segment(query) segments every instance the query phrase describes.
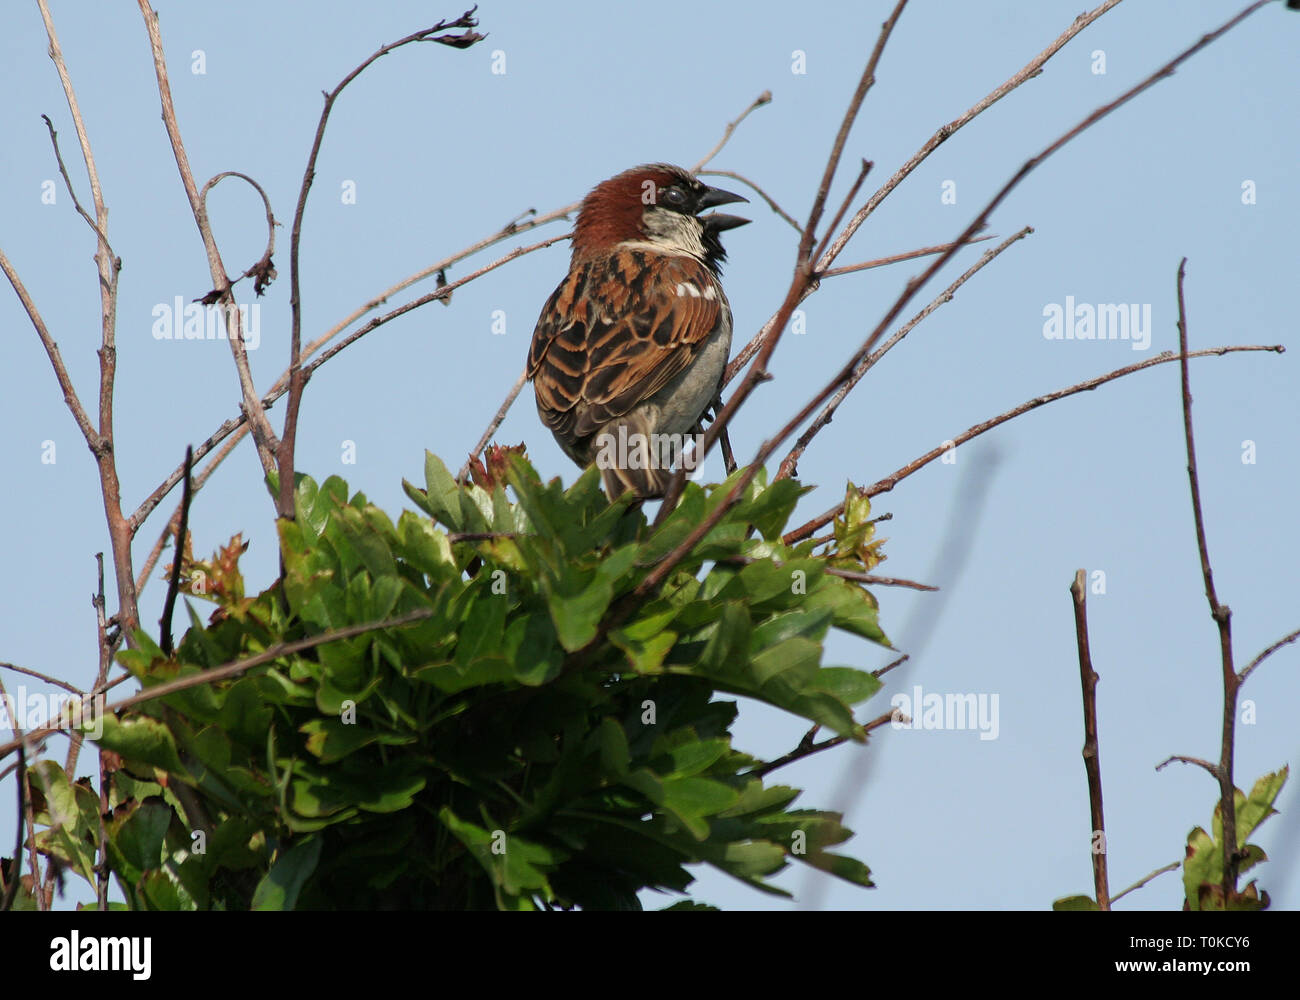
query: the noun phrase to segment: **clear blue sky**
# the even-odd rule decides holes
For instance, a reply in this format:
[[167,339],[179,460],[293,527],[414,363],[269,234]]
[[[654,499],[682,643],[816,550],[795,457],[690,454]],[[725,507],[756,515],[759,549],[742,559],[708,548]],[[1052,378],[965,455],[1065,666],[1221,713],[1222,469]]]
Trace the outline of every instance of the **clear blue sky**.
[[[1185,472],[1176,365],[1165,365],[1034,412],[965,447],[878,499],[890,573],[942,585],[942,596],[878,589],[883,623],[901,649],[920,652],[863,711],[879,715],[898,691],[997,695],[998,738],[971,731],[877,732],[867,749],[841,748],[785,769],[780,779],[807,789],[802,806],[843,806],[857,835],[844,849],[870,864],[879,888],[866,893],[793,868],[780,881],[805,901],[840,908],[1046,908],[1056,896],[1091,891],[1079,680],[1068,586],[1077,567],[1105,572],[1106,593],[1089,598],[1113,890],[1181,857],[1188,830],[1209,824],[1217,789],[1197,768],[1153,766],[1171,753],[1217,757],[1220,709],[1217,635],[1202,593]],[[890,3],[483,3],[484,44],[465,52],[420,45],[386,56],[343,95],[331,120],[304,228],[304,337],[314,337],[393,282],[486,235],[531,206],[543,212],[580,198],[596,181],[642,161],[695,162],[757,93],[773,91],[712,165],[750,175],[796,217],[804,217],[845,106]],[[1274,4],[1049,160],[992,216],[992,233],[1036,227],[911,334],[863,383],[800,463],[811,515],[841,497],[845,478],[871,482],[975,423],[1033,396],[1177,347],[1174,272],[1185,255],[1192,346],[1295,342],[1298,124],[1293,103],[1300,16]],[[58,4],[54,13],[110,205],[110,237],[122,259],[116,449],[128,509],[238,406],[238,389],[226,344],[154,340],[154,306],[204,294],[212,283],[163,129],[145,29],[133,4]],[[521,368],[536,315],[568,262],[565,244],[527,257],[374,333],[318,372],[303,402],[298,467],[319,479],[337,473],[391,512],[406,506],[400,479],[419,477],[426,447],[457,465]],[[265,185],[279,219],[289,222],[324,91],[379,45],[460,10],[426,3],[205,4],[158,2],[181,128],[196,176],[242,170]],[[0,294],[0,457],[7,484],[0,499],[0,657],[87,685],[94,675],[93,552],[108,549],[95,471],[28,320],[5,282]],[[840,258],[844,264],[952,239],[1026,157],[1238,9],[1236,0],[1128,0],[1070,43],[1032,80],[950,139],[891,196]],[[1300,623],[1297,444],[1300,400],[1294,352],[1201,359],[1191,368],[1205,516],[1220,597],[1231,606],[1239,665]],[[72,127],[35,4],[8,5],[1,16],[0,241],[44,313],[84,401],[95,397],[99,333],[93,238],[59,185],[56,205],[42,203],[42,183],[57,179],[41,114],[52,116],[79,193],[89,199]],[[966,3],[914,0],[900,22],[848,146],[836,202],[861,156],[876,161],[870,192],[931,135],[1024,65],[1081,12],[1080,0]],[[829,280],[806,306],[807,334],[782,340],[774,372],[732,428],[741,460],[843,364],[920,264],[908,263]],[[194,502],[195,552],[244,532],[249,589],[265,587],[277,569],[273,525],[255,454],[243,444]],[[794,255],[795,233],[754,198],[751,226],[728,233],[725,282],[743,343],[781,303]],[[1296,761],[1300,646],[1263,665],[1244,690],[1256,720],[1237,729],[1237,784]],[[1044,338],[1044,310],[1067,301],[1150,305],[1151,345]],[[1280,909],[1300,907],[1300,781],[1293,780],[1256,840],[1274,860],[1254,872]],[[265,226],[254,194],[228,181],[209,200],[228,271],[235,274],[260,256]],[[282,231],[253,364],[259,388],[272,384],[288,357],[288,230]],[[529,392],[506,420],[498,440],[524,442],[544,475],[576,475],[535,416]],[[736,742],[761,757],[780,756],[803,735],[800,722],[745,704]],[[728,909],[792,906],[702,870],[694,894]],[[835,639],[826,661],[876,668],[893,657],[875,646]],[[1176,909],[1182,888],[1171,873],[1119,906]],[[981,248],[963,251],[906,315],[977,259]],[[156,622],[164,588],[155,578],[144,595],[143,619]],[[166,514],[145,525],[134,550],[141,563]],[[0,800],[0,831],[14,829],[9,791]],[[500,255],[497,248],[450,272],[452,279]],[[564,232],[561,222],[515,243]]]

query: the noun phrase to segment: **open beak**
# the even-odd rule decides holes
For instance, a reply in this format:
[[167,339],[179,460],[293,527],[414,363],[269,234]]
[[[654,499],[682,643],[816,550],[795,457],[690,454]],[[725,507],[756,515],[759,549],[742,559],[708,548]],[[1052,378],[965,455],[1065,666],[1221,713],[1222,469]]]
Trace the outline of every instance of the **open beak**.
[[[749,202],[746,198],[738,194],[718,188],[709,187],[699,196],[697,212],[720,205],[738,202]],[[748,223],[752,220],[737,216],[717,212],[699,217],[701,222],[711,230],[721,231],[737,227]]]

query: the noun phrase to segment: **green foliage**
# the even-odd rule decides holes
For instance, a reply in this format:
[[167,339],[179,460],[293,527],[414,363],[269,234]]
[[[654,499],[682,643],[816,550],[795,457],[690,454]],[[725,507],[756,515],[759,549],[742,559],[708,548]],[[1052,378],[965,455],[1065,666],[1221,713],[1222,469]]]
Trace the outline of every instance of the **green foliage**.
[[[1197,826],[1188,835],[1183,871],[1185,897],[1184,910],[1259,910],[1269,906],[1269,893],[1258,890],[1254,879],[1225,903],[1222,884],[1223,874],[1223,833],[1221,803],[1216,803],[1212,823],[1213,837]],[[1278,812],[1272,807],[1288,776],[1289,768],[1284,766],[1280,771],[1268,774],[1257,780],[1248,796],[1239,789],[1234,789],[1236,840],[1240,861],[1237,872],[1243,873],[1268,858],[1264,851],[1256,845],[1248,843],[1247,839],[1261,823]]]
[[[108,861],[132,909],[431,908],[638,908],[641,889],[685,893],[691,864],[709,864],[764,892],[783,895],[769,880],[792,859],[869,887],[867,867],[828,850],[851,836],[836,813],[791,808],[799,790],[762,782],[756,759],[731,745],[737,695],[760,701],[854,739],[864,738],[852,709],[881,687],[871,673],[821,664],[823,643],[832,627],[886,645],[873,598],[861,585],[826,571],[878,561],[866,504],[857,503],[836,528],[834,552],[815,555],[813,541],[787,547],[780,535],[803,489],[795,482],[757,479],[657,589],[641,596],[637,585],[726,497],[735,480],[705,489],[689,483],[678,507],[657,530],[629,499],[608,502],[593,468],[566,490],[558,480],[543,484],[521,456],[498,462],[506,481],[460,486],[437,457],[427,456],[424,489],[404,484],[421,513],[403,512],[396,522],[339,479],[297,482],[297,519],[279,523],[284,579],[255,598],[247,598],[237,568],[239,538],[203,568],[222,582],[207,593],[219,606],[206,626],[190,607],[191,626],[171,659],[145,634],[120,660],[147,688],[349,626],[423,617],[282,655],[235,678],[201,684],[145,703],[106,725],[99,745],[122,757],[111,783]],[[34,774],[44,791],[42,849],[88,879],[97,835],[98,796],[45,761]]]
[[[1185,897],[1183,910],[1266,910],[1270,902],[1268,893],[1257,888],[1254,879],[1233,895],[1225,908],[1223,888],[1223,836],[1221,803],[1216,803],[1212,822],[1213,836],[1198,826],[1189,833],[1182,869]],[[1248,796],[1239,789],[1234,789],[1237,850],[1239,854],[1238,874],[1242,874],[1259,863],[1268,860],[1264,850],[1246,841],[1259,825],[1277,812],[1272,806],[1289,776],[1289,768],[1284,766],[1280,771],[1265,775],[1256,782]],[[1052,910],[1100,910],[1097,901],[1086,894],[1055,899]]]

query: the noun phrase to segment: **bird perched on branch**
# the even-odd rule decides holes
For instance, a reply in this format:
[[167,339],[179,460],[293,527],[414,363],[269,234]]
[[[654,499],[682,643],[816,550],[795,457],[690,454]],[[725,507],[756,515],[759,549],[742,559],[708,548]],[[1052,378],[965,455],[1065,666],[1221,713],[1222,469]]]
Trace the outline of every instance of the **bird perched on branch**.
[[596,462],[611,500],[629,490],[639,498],[663,497],[677,462],[691,465],[695,453],[681,449],[699,433],[704,412],[718,399],[731,342],[732,314],[718,276],[725,256],[718,234],[751,220],[705,210],[747,198],[702,183],[681,167],[655,163],[636,167],[598,184],[584,200],[576,221],[569,272],[544,306],[531,342],[526,376],[533,381],[539,416],[568,456],[583,467]]

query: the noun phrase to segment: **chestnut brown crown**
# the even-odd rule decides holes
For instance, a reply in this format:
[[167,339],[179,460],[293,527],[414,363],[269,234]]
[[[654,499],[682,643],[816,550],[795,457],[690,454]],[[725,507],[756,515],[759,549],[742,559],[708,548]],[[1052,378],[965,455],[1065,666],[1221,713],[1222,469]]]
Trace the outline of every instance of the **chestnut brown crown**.
[[700,260],[717,275],[726,256],[718,237],[721,231],[749,223],[748,219],[716,212],[706,215],[699,214],[720,205],[748,200],[740,195],[704,184],[683,168],[667,164],[646,164],[627,170],[597,185],[584,199],[578,215],[573,242],[574,259],[608,253],[618,246],[632,244],[666,253],[687,254]]

